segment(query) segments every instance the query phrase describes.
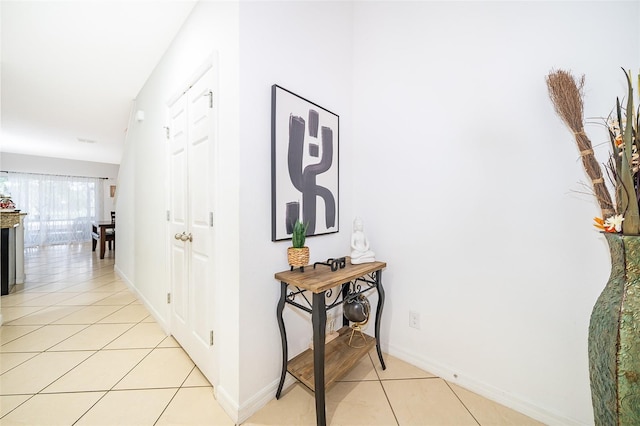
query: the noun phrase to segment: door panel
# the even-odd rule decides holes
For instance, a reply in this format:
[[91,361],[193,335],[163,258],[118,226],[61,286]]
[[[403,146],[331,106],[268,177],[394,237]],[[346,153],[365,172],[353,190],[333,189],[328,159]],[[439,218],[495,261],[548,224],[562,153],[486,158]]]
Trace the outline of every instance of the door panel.
[[209,311],[198,305],[201,300],[205,305],[210,299],[210,293],[207,286],[202,284],[207,283],[211,281],[209,271],[209,260],[208,256],[201,256],[194,252],[192,259],[192,279],[195,284],[193,288],[193,297],[194,301],[193,318],[194,332],[201,344],[208,348],[210,335],[210,322],[208,317]]
[[209,94],[212,90],[209,78],[212,70],[197,81],[188,92],[189,116],[188,122],[189,168],[190,231],[194,237],[191,246],[191,281],[192,297],[190,308],[193,314],[193,331],[201,347],[200,354],[205,357],[210,341],[210,333],[212,329],[212,313],[210,309],[212,302],[211,270],[213,230],[209,222],[209,214],[212,210],[211,168],[212,160],[213,111]]
[[209,177],[207,167],[207,159],[209,155],[209,150],[208,143],[201,143],[196,145],[191,145],[191,157],[190,166],[191,180],[199,183],[194,185],[190,188],[191,192],[191,225],[199,227],[209,227],[209,195],[208,197],[209,187],[207,183]]
[[170,204],[171,214],[170,225],[172,281],[172,308],[175,318],[171,321],[184,326],[188,323],[188,272],[186,260],[188,255],[185,243],[174,238],[175,234],[180,234],[187,229],[187,195],[188,191],[187,180],[187,131],[188,125],[187,121],[186,100],[182,98],[170,108],[170,162],[171,166],[170,177]]
[[[187,274],[185,269],[186,257],[184,248],[174,246],[171,250],[172,264],[173,268],[172,279],[173,283],[184,283],[187,279]],[[188,296],[185,285],[180,287],[174,287],[172,305],[175,317],[179,321],[183,324],[188,323],[187,308]]]
[[[215,128],[214,110],[211,106],[212,87],[215,77],[213,68],[208,71],[177,101],[170,107],[171,125],[170,155],[171,179],[171,217],[170,224],[172,276],[171,332],[207,378],[213,383],[216,375],[216,358],[210,341],[213,328],[213,228],[210,222],[210,216],[213,209],[213,187],[212,176]],[[190,241],[186,238],[174,239],[183,234],[192,236]]]

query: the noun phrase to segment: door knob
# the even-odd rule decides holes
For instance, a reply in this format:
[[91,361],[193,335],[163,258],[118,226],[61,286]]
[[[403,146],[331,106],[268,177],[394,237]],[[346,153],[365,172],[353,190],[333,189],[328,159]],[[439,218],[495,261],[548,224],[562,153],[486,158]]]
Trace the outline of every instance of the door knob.
[[184,241],[182,242],[190,241],[191,243],[192,239],[192,235],[191,233],[187,234],[184,230],[181,234],[175,234],[174,237],[177,240]]

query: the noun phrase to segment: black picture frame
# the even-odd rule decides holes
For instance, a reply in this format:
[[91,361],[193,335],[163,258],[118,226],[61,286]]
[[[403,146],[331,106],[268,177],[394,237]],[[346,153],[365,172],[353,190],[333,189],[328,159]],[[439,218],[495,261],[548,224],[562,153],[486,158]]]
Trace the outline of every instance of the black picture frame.
[[298,219],[307,225],[307,236],[314,236],[339,232],[339,116],[332,112],[274,83],[272,87],[271,159],[272,167],[272,241],[290,240],[294,221]]

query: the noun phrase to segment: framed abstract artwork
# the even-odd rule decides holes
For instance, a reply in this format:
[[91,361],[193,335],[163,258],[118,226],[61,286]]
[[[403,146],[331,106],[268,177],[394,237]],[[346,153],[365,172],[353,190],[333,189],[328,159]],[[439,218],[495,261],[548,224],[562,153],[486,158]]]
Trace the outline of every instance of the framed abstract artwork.
[[277,85],[272,85],[272,241],[290,240],[294,223],[298,219],[307,226],[307,236],[312,236],[339,232],[339,116],[328,110]]

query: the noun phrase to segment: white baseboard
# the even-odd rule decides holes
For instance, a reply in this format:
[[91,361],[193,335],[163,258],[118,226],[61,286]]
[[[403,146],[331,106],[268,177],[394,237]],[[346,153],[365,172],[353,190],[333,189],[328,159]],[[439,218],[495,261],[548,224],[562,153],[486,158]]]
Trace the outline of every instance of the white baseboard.
[[131,285],[131,281],[128,278],[119,268],[116,263],[116,265],[114,265],[114,271],[121,279],[125,281],[125,283],[129,286]]
[[223,409],[229,416],[233,422],[237,425],[241,423],[239,420],[239,408],[238,404],[226,391],[222,386],[216,386],[215,394],[218,402]]
[[0,326],[3,325],[3,319],[1,311],[0,314]]
[[[449,366],[428,359],[421,355],[390,345],[385,345],[385,351],[391,355],[471,391],[548,425],[581,426],[581,422],[550,411],[515,396],[493,386],[460,373]],[[279,378],[262,389],[240,406],[221,386],[217,387],[217,400],[225,411],[236,424],[242,424],[274,398],[279,382]],[[296,379],[287,374],[283,388],[283,392],[296,383]]]
[[449,382],[460,386],[475,393],[521,413],[548,425],[579,426],[584,424],[576,420],[568,418],[538,406],[493,386],[473,378],[453,369],[449,366],[443,364],[426,358],[421,355],[407,351],[392,345],[385,345],[389,354],[422,369],[440,377]]
[[[241,424],[246,421],[268,403],[275,398],[275,394],[279,383],[279,378],[258,392],[241,406],[233,399],[229,395],[221,386],[217,386],[217,401],[225,411],[237,425]],[[291,386],[296,383],[296,379],[287,373],[283,387],[283,394]]]
[[135,286],[131,280],[129,280],[116,265],[114,268],[115,273],[123,280],[131,292],[139,299],[154,318],[158,324],[167,335],[169,335],[169,325],[167,322],[155,309],[142,294],[140,294]]
[[[240,423],[244,422],[268,403],[275,398],[275,396],[280,379],[279,378],[255,394],[240,407],[238,416]],[[296,383],[297,380],[289,374],[286,374],[282,392],[284,393],[291,386]]]
[[[477,380],[462,373],[446,365],[430,360],[419,354],[413,353],[391,345],[384,345],[385,352],[393,356],[440,377],[449,382],[460,386],[486,398],[496,402],[548,425],[577,426],[582,426],[583,422],[571,419],[538,406],[486,383]],[[231,399],[223,389],[218,388],[218,401],[223,408],[236,424],[242,424],[274,398],[279,379],[277,379],[261,390],[239,407],[237,401]],[[283,388],[283,393],[292,385],[296,383],[296,379],[287,374]]]

